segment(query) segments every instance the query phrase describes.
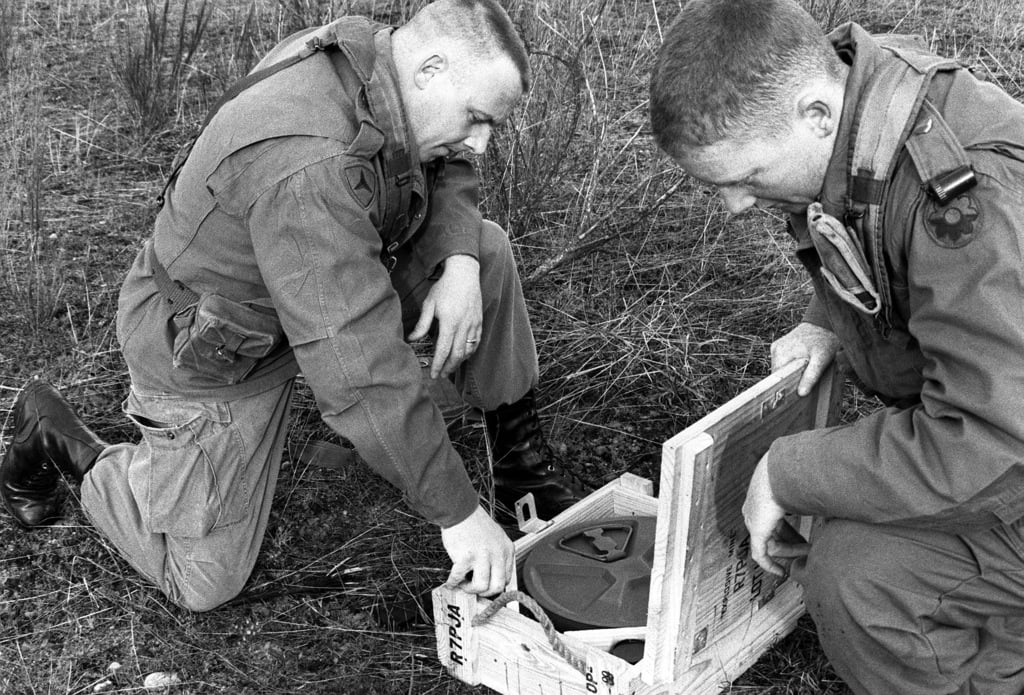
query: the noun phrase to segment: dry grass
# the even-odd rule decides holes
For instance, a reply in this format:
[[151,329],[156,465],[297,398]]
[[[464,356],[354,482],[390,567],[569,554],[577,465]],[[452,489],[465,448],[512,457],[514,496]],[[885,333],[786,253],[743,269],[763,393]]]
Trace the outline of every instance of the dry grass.
[[114,69],[125,94],[128,108],[140,129],[148,134],[164,128],[169,118],[182,111],[182,104],[186,97],[187,79],[192,71],[192,60],[203,38],[210,16],[210,7],[206,0],[193,4],[188,0],[173,3],[169,0],[145,0],[140,12],[142,18],[130,17],[120,33]]
[[[763,216],[728,217],[715,198],[686,180],[653,148],[646,131],[646,87],[651,58],[680,4],[678,0],[507,0],[532,52],[535,88],[483,161],[486,213],[510,230],[521,265],[541,357],[544,416],[559,451],[594,483],[631,471],[657,480],[660,442],[768,372],[767,345],[796,320],[810,291],[777,220]],[[18,387],[33,373],[58,382],[107,440],[135,438],[118,409],[128,381],[112,334],[118,284],[153,221],[153,201],[175,150],[194,130],[207,104],[275,41],[298,27],[355,11],[399,23],[424,0],[223,0],[207,3],[112,0],[0,0],[0,75],[4,76],[0,153],[0,415],[7,417]],[[115,660],[123,665],[110,692],[138,692],[145,673],[172,670],[184,680],[177,693],[473,693],[437,667],[430,628],[417,618],[413,598],[442,579],[446,562],[433,530],[406,512],[398,495],[361,467],[329,472],[299,464],[297,453],[310,437],[327,437],[307,390],[302,390],[264,551],[243,599],[211,614],[191,615],[172,606],[145,584],[85,522],[71,492],[65,526],[26,534],[0,522],[0,693],[91,693]],[[855,16],[873,30],[921,31],[938,48],[973,63],[1016,95],[1022,94],[1022,0],[959,2],[805,0],[829,26]],[[843,693],[816,644],[812,625],[804,623],[732,688],[733,693]],[[452,432],[473,476],[486,484],[480,430],[469,427]],[[850,416],[874,405],[851,396]],[[407,615],[388,615],[388,606],[401,606]]]

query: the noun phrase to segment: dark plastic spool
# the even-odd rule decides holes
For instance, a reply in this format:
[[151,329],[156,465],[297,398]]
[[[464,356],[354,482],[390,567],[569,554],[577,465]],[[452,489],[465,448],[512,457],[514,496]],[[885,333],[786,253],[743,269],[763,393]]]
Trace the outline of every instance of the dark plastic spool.
[[647,611],[656,524],[656,518],[628,516],[597,520],[572,525],[541,540],[526,556],[521,573],[524,590],[542,606],[559,631],[644,626],[647,622]]

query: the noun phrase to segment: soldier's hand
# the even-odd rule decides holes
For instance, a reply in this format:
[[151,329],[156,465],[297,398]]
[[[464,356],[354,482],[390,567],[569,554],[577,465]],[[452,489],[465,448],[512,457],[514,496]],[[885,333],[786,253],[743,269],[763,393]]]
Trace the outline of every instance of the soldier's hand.
[[479,263],[475,258],[465,255],[455,255],[446,259],[444,272],[430,290],[424,302],[418,321],[408,340],[417,340],[427,335],[435,318],[438,323],[434,354],[431,366],[431,377],[448,376],[468,357],[475,352],[482,333],[482,301]]
[[[742,509],[744,520],[750,536],[751,558],[767,572],[779,576],[785,576],[788,565],[778,562],[770,553],[769,546],[771,542],[779,543],[777,530],[786,513],[776,500],[770,486],[767,467],[768,457],[766,453],[758,463],[751,480]],[[771,549],[779,553],[778,545]]]
[[794,561],[807,556],[810,551],[810,543],[787,521],[783,519],[778,523],[774,532],[767,545],[767,552],[774,562],[783,567],[788,575]]
[[832,331],[809,323],[801,323],[792,330],[772,343],[770,350],[773,371],[777,371],[790,362],[801,359],[808,360],[797,389],[797,394],[804,397],[808,394],[832,361],[839,347],[839,340]]
[[513,543],[499,525],[492,520],[480,506],[466,520],[441,531],[443,545],[454,564],[445,585],[450,588],[459,587],[469,593],[489,596],[501,593],[512,578],[514,555]]

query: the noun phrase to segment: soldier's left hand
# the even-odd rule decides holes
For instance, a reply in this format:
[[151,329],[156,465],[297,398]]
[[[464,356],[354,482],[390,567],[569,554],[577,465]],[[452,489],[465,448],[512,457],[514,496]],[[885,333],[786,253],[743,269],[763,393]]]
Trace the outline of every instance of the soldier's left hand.
[[797,389],[798,395],[807,396],[815,384],[833,360],[839,347],[838,337],[830,330],[803,321],[788,333],[773,342],[770,349],[773,373],[790,362],[800,359],[807,359],[808,363],[805,368]]
[[467,358],[476,350],[482,331],[482,301],[478,261],[470,255],[455,255],[446,259],[443,273],[430,290],[424,302],[419,319],[413,331],[407,338],[412,341],[425,337],[436,318],[437,324],[434,354],[431,367],[431,377],[448,376]]

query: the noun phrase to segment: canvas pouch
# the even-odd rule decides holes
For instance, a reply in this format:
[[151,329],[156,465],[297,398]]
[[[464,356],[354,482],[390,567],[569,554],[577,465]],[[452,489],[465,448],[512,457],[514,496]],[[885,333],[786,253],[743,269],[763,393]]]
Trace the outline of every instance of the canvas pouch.
[[173,347],[173,364],[175,368],[191,370],[225,384],[237,384],[252,372],[259,360],[267,356],[282,342],[283,330],[276,315],[251,304],[238,302],[213,293],[202,294],[197,303],[175,314],[173,320],[177,330]]

